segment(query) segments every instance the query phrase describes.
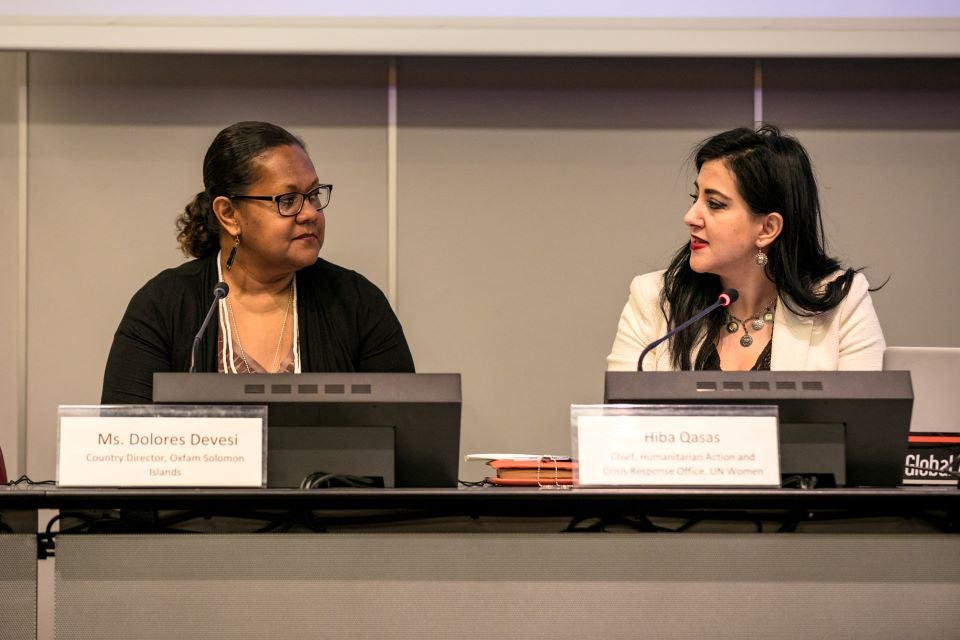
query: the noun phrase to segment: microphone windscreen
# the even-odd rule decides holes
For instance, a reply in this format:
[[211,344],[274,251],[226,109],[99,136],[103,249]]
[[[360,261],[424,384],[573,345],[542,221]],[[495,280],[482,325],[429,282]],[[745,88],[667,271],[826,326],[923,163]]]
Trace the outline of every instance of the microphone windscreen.
[[227,283],[221,281],[216,284],[214,288],[214,296],[218,299],[226,297],[229,291]]
[[[727,307],[738,299],[740,293],[734,288],[728,288],[720,295],[720,299],[722,303],[722,306]],[[726,299],[724,302],[724,298]]]

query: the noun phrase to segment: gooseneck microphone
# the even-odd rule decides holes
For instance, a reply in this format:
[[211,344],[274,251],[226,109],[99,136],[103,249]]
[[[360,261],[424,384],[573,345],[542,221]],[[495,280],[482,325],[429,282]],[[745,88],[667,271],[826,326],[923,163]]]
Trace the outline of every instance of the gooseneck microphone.
[[219,301],[227,296],[229,288],[226,283],[221,281],[216,284],[213,290],[214,298],[202,323],[199,330],[195,336],[192,344],[189,373],[195,372],[195,358],[199,343],[205,330],[209,323],[213,313],[216,308]]
[[709,314],[718,308],[723,307],[727,307],[738,299],[739,295],[738,291],[732,287],[723,291],[719,296],[716,302],[711,305],[676,327],[660,338],[647,345],[641,354],[638,360],[637,371],[643,371],[642,365],[643,360],[647,353],[663,342]]

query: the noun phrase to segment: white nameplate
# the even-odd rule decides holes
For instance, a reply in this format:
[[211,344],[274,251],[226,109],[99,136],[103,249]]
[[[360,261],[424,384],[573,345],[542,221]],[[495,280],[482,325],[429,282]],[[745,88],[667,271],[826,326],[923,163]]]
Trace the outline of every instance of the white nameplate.
[[[689,407],[695,415],[680,415],[684,408],[672,407],[671,415],[663,415],[663,411],[653,411],[654,415],[576,415],[575,447],[578,460],[578,485],[632,486],[780,486],[777,408],[765,407],[767,415],[708,415],[709,408]],[[757,407],[749,407],[747,412],[754,413]]]
[[263,487],[265,482],[264,447],[265,417],[123,416],[60,415],[57,478],[59,487]]

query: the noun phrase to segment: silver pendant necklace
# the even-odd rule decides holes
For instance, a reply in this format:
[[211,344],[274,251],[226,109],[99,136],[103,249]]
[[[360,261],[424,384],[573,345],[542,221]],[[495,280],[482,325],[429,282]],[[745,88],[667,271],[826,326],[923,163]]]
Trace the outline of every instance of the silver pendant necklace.
[[749,317],[744,320],[736,317],[728,312],[727,319],[726,330],[730,333],[736,333],[742,326],[744,333],[739,340],[740,345],[745,348],[750,347],[754,341],[753,337],[749,333],[748,326],[755,331],[760,331],[764,326],[768,324],[772,325],[774,321],[774,311],[777,299],[775,298],[760,311]]
[[[268,373],[277,373],[279,369],[279,359],[280,349],[283,339],[289,313],[293,305],[294,291],[293,284],[291,284],[290,291],[281,326],[278,341],[275,351],[272,365]],[[246,357],[240,336],[239,327],[234,309],[229,298],[227,298],[227,302],[230,313],[232,317],[237,343],[242,361],[248,374],[253,372]]]

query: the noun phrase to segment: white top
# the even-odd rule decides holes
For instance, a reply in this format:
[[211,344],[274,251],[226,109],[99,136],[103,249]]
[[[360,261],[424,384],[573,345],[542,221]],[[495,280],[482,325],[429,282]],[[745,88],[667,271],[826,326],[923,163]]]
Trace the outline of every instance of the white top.
[[[772,342],[771,370],[788,371],[833,370],[880,370],[886,344],[871,299],[866,278],[859,273],[854,276],[849,293],[839,305],[830,311],[811,317],[797,316],[780,300],[776,308]],[[667,333],[667,322],[659,305],[659,295],[663,285],[663,270],[635,277],[631,284],[629,297],[621,315],[611,353],[607,356],[607,369],[611,371],[636,371],[638,357],[646,345]],[[665,341],[647,354],[644,363],[644,371],[664,371],[675,370],[670,362],[669,341]]]

